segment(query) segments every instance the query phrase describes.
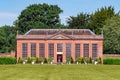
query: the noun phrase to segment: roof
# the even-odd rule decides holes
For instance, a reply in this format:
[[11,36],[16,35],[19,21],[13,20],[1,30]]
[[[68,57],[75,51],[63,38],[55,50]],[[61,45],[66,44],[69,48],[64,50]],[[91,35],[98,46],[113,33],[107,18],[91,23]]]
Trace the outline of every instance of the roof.
[[23,40],[21,39],[25,40],[23,39],[57,39],[52,37],[54,37],[58,35],[64,37],[68,37],[66,38],[61,38],[64,39],[84,39],[82,40],[87,39],[95,39],[100,40],[98,39],[103,39],[103,35],[97,35],[90,30],[88,29],[32,29],[30,30],[26,33],[23,35],[17,35],[17,39]]
[[73,35],[71,34],[78,35],[95,35],[91,30],[87,29],[33,29],[29,30],[26,34],[25,32],[25,35],[46,35],[46,34],[50,35],[48,34],[52,35],[58,32],[61,32],[67,35]]

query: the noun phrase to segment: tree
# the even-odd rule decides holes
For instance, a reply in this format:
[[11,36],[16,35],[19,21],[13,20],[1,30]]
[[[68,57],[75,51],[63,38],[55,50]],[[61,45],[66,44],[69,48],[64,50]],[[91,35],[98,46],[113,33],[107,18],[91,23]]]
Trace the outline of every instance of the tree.
[[5,52],[3,50],[5,42],[5,36],[4,32],[0,27],[0,53],[1,53]]
[[115,15],[114,8],[110,6],[108,7],[103,7],[99,9],[96,11],[94,11],[96,12],[92,14],[91,17],[90,29],[93,31],[95,31],[96,34],[100,34],[101,32],[101,28],[102,30],[104,23],[105,25],[105,20],[109,19],[110,18]]
[[23,10],[19,16],[17,22],[16,20],[16,25],[18,25],[17,27],[19,31],[22,31],[20,32],[24,33],[30,29],[35,28],[53,28],[55,25],[60,24],[59,14],[62,12],[64,12],[56,5],[50,5],[43,3],[45,4],[33,4],[29,6],[25,9]]
[[84,14],[85,13],[81,13],[76,16],[70,16],[70,18],[68,18],[67,22],[69,26],[69,28],[78,29],[86,29],[84,28],[89,29],[90,15],[86,13]]
[[105,21],[105,25],[103,26],[104,36],[104,53],[115,54],[120,54],[120,16],[116,16],[112,17],[112,18]]
[[5,53],[9,52],[16,49],[16,28],[12,26],[5,26],[7,25],[3,26],[0,28],[1,29],[0,33],[1,31],[0,35],[1,33],[2,37],[0,37],[0,39],[3,39],[1,40],[0,41],[1,41],[0,44],[0,46],[3,48],[0,48],[0,52]]

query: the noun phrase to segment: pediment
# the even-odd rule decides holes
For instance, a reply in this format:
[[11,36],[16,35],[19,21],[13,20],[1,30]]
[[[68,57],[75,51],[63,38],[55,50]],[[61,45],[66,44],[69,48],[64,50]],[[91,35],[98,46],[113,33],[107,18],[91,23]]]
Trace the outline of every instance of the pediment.
[[58,33],[60,34],[56,34],[48,38],[49,39],[57,39],[55,40],[64,39],[74,39],[70,36],[68,36],[62,33]]

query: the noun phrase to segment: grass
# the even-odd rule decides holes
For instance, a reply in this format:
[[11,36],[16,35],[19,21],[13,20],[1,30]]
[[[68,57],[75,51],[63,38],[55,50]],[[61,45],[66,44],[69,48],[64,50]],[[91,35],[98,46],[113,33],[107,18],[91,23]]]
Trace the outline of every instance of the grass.
[[0,80],[120,80],[120,66],[118,65],[41,65],[37,64],[33,65],[28,64],[24,65],[18,64],[16,65],[0,65]]

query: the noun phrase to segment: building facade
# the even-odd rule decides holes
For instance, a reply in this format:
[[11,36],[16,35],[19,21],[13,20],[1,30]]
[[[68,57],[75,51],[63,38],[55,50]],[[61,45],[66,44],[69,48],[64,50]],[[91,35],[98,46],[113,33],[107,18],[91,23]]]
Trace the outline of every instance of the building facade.
[[20,58],[26,58],[26,59],[30,57],[37,57],[49,58],[53,58],[55,64],[56,63],[57,63],[59,59],[62,62],[66,62],[66,58],[71,57],[75,61],[77,57],[90,57],[94,59],[94,58],[98,57],[103,58],[103,35],[97,35],[93,33],[93,32],[88,29],[32,29],[23,35],[17,35],[17,61]]

